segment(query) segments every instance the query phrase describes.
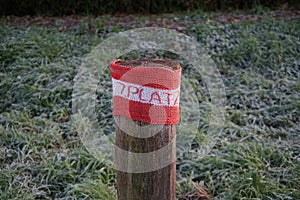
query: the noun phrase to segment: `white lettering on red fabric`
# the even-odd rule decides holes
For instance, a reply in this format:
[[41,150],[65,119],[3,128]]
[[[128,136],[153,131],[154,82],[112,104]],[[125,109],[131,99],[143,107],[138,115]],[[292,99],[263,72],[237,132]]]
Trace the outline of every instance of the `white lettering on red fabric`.
[[178,87],[177,89],[173,90],[168,90],[155,88],[124,82],[123,81],[112,78],[113,88],[113,95],[115,96],[119,96],[127,99],[133,101],[150,104],[160,106],[179,106],[179,100],[180,88]]

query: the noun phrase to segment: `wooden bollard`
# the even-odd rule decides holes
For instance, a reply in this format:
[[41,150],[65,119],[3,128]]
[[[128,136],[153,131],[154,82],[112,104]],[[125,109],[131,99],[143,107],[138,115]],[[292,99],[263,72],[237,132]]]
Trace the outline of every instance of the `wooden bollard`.
[[179,94],[181,69],[179,64],[173,61],[157,59],[141,59],[128,61],[116,60],[110,64],[113,83],[113,91],[114,95],[113,104],[114,115],[116,124],[116,136],[115,141],[116,151],[117,186],[118,200],[176,200],[176,125],[179,120]]

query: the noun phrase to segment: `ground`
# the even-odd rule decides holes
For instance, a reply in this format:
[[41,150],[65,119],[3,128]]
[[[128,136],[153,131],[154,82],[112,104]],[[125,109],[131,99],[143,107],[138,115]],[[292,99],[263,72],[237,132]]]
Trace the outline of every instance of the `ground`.
[[[195,131],[196,136],[190,145],[178,149],[177,170],[177,199],[300,199],[300,59],[300,11],[266,11],[262,10],[254,13],[209,13],[199,12],[144,16],[112,16],[88,17],[68,16],[59,18],[41,17],[3,17],[0,22],[0,95],[0,195],[0,199],[100,199],[107,200],[116,198],[115,170],[107,165],[105,159],[97,160],[87,150],[80,140],[72,115],[72,95],[74,79],[80,65],[88,53],[102,41],[117,32],[139,27],[154,26],[175,29],[197,39],[208,51],[218,68],[225,86],[226,95],[225,112],[225,124],[212,151],[203,157],[199,157],[199,150],[207,141],[206,134],[211,102],[205,83],[200,76],[191,71],[187,62],[169,52],[134,52],[122,57],[131,59],[136,57],[151,56],[176,59],[181,62],[184,73],[193,87],[199,101],[201,117],[199,127],[187,127],[186,132]],[[106,85],[107,91],[97,90],[99,116],[98,121],[104,128],[106,135],[112,133],[114,128],[111,111],[110,79],[108,70],[103,72],[104,76],[100,86]]]

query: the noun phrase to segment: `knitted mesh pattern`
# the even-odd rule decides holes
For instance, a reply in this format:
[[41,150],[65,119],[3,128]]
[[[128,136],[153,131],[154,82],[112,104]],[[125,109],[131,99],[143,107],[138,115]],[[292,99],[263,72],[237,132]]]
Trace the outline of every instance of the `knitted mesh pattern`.
[[177,124],[179,121],[179,109],[180,87],[181,68],[179,64],[173,61],[158,59],[142,59],[138,60],[133,60],[129,61],[117,60],[111,62],[110,67],[112,79],[113,91],[113,116],[121,115],[133,120],[136,120],[152,124]]

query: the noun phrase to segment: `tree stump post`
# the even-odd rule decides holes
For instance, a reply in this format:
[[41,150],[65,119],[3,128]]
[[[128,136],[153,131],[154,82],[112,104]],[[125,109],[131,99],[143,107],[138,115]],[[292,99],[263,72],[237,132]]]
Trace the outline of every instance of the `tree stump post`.
[[113,106],[116,125],[115,152],[116,158],[117,180],[117,190],[118,200],[176,200],[176,124],[179,120],[179,97],[180,77],[181,69],[179,64],[170,60],[150,59],[139,59],[141,60],[124,61],[118,60],[110,63],[113,80],[113,89],[114,95]]

